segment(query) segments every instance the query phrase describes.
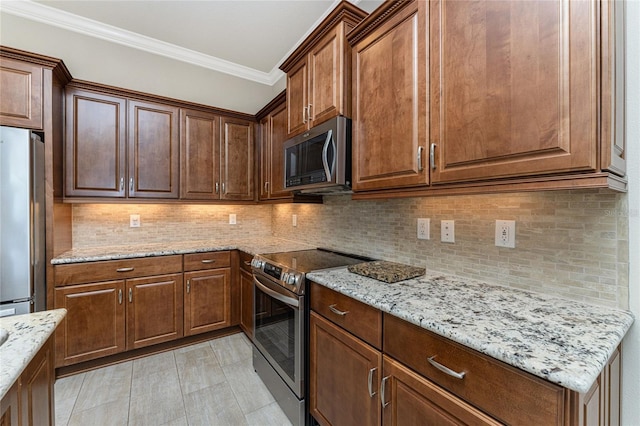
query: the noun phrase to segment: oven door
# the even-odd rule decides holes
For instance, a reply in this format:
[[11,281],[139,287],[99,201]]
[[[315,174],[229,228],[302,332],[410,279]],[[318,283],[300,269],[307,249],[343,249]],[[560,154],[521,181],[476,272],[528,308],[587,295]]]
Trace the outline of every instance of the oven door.
[[254,273],[254,344],[288,386],[301,400],[304,396],[304,344],[304,297],[296,295],[265,277]]

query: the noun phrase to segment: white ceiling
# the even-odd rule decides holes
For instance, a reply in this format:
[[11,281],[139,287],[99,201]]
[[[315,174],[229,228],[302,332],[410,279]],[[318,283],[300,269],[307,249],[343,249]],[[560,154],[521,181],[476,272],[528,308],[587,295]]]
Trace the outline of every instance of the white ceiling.
[[[339,2],[338,0],[270,0],[160,1],[154,0],[118,1],[88,0],[79,1],[39,0],[35,1],[2,1],[0,6],[3,12],[8,13],[141,50],[171,58],[268,85],[274,85],[282,75],[278,67],[298,45]],[[381,4],[383,0],[350,0],[369,13]]]

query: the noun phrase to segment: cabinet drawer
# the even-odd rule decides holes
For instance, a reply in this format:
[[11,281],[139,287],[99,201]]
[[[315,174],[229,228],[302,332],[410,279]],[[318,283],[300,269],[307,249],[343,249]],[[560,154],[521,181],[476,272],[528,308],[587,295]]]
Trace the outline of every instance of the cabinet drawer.
[[382,347],[382,312],[370,306],[316,283],[311,283],[311,309],[375,347],[379,349]]
[[250,254],[242,251],[239,251],[240,264],[240,268],[246,271],[251,273],[252,272],[251,267],[251,260],[253,259],[253,255]]
[[200,270],[221,268],[230,266],[230,251],[218,251],[216,252],[210,252],[187,254],[184,255],[184,271],[195,271]]
[[[384,314],[384,352],[408,366],[446,389],[505,423],[528,425],[534,424],[559,425],[564,422],[563,404],[565,396],[565,389],[468,348],[391,315]],[[464,373],[464,377],[458,378],[441,371],[429,362],[429,358],[454,372]]]
[[54,269],[55,281],[56,286],[87,283],[118,279],[125,279],[129,278],[182,272],[182,255],[173,255],[171,256],[162,256],[108,261],[86,262],[73,264],[55,265]]

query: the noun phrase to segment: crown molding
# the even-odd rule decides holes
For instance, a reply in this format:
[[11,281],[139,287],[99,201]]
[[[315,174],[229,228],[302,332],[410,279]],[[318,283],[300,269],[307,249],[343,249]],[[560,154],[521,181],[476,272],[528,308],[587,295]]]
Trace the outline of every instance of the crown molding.
[[277,65],[268,73],[188,49],[184,48],[110,25],[76,15],[42,4],[26,0],[20,1],[3,1],[1,5],[1,11],[6,13],[78,33],[147,52],[209,69],[262,84],[272,86],[278,82],[283,75]]

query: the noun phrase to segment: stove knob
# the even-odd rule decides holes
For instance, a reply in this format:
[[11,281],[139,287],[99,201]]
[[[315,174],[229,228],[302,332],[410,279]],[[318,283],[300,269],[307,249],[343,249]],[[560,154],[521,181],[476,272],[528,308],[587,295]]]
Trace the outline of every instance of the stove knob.
[[251,261],[251,265],[252,267],[256,267],[256,261],[257,263],[256,259],[252,259]]
[[294,278],[294,282],[296,286],[299,286],[301,282],[301,278],[302,278],[301,274],[296,274]]
[[287,278],[287,284],[292,285],[296,283],[296,274],[290,274]]
[[289,275],[289,273],[285,272],[283,273],[282,274],[281,279],[284,283],[288,283]]

